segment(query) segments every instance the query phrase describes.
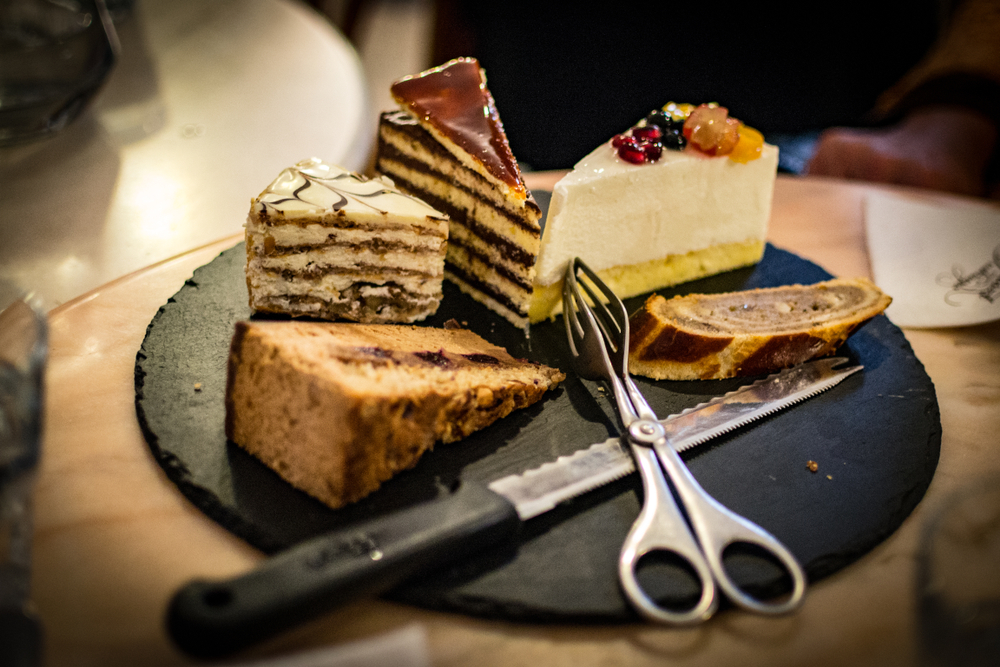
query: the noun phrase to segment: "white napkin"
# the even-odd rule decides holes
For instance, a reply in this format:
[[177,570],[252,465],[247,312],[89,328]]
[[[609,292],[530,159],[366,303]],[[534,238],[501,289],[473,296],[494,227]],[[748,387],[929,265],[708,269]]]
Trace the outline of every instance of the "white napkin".
[[430,661],[425,628],[417,623],[378,636],[345,644],[302,652],[271,659],[240,663],[231,667],[384,667],[390,665],[394,667],[430,667]]
[[973,325],[1000,319],[1000,207],[989,203],[956,198],[944,204],[896,194],[872,193],[864,201],[868,246],[874,282],[894,300],[885,313],[896,325],[906,327],[948,327]]

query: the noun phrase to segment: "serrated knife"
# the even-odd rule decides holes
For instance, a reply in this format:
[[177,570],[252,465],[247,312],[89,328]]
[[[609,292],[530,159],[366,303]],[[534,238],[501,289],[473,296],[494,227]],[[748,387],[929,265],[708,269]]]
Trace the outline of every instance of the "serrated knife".
[[[228,580],[195,580],[183,586],[172,599],[167,611],[167,628],[175,643],[186,652],[197,657],[221,657],[304,622],[353,599],[386,591],[415,575],[456,562],[482,550],[515,540],[521,523],[554,508],[562,502],[634,472],[634,460],[618,438],[612,438],[533,469],[493,481],[486,486],[464,481],[434,500],[313,538],[270,558],[250,572]],[[839,368],[848,360],[839,357],[816,360],[783,371],[662,420],[670,445],[681,452],[825,391],[861,369],[861,365]]]

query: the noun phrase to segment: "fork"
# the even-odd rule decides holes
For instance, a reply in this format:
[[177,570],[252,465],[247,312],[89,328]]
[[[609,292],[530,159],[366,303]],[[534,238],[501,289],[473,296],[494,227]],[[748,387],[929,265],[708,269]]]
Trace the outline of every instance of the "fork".
[[[721,505],[702,488],[667,439],[665,431],[628,372],[629,317],[623,303],[583,261],[576,257],[568,266],[563,288],[564,320],[575,371],[583,378],[606,381],[611,387],[626,436],[642,479],[644,495],[643,507],[626,539],[618,561],[619,578],[626,596],[642,615],[654,621],[688,625],[708,619],[718,607],[717,586],[735,605],[762,614],[786,614],[799,606],[804,596],[807,577],[793,554],[770,533]],[[670,609],[658,604],[643,590],[636,575],[640,559],[654,552],[673,554],[688,566],[702,588],[699,600],[687,609]],[[792,579],[792,590],[786,599],[775,602],[760,600],[747,593],[729,575],[722,560],[726,549],[736,544],[753,545],[778,563]]]

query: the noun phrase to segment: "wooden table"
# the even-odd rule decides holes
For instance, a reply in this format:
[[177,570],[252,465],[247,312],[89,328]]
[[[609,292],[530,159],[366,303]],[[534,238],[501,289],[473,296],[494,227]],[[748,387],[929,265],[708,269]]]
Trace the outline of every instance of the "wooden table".
[[[51,311],[51,349],[43,457],[36,493],[33,594],[47,634],[47,665],[179,665],[189,661],[169,644],[161,621],[171,593],[192,577],[233,575],[253,567],[263,556],[208,519],[182,496],[154,461],[137,424],[133,398],[133,364],[147,325],[157,310],[197,268],[240,240],[235,235],[121,278]],[[679,630],[640,624],[621,626],[562,626],[515,624],[419,610],[374,599],[355,603],[264,645],[246,656],[256,657],[360,639],[416,623],[426,629],[433,665],[656,665],[913,665],[920,659],[914,578],[920,530],[948,496],[973,480],[1000,472],[1000,322],[968,328],[904,332],[936,385],[944,434],[938,471],[923,502],[898,531],[863,559],[813,586],[801,611],[789,617],[765,618],[728,610],[700,628]],[[771,243],[811,260],[838,276],[870,275],[862,221],[862,200],[874,186],[811,178],[778,177],[770,234]],[[558,175],[537,173],[528,177],[530,187],[547,187]]]
[[71,125],[47,139],[0,151],[0,309],[29,289],[42,298],[47,307],[55,306],[130,272],[241,231],[250,200],[284,169],[300,160],[315,156],[351,169],[364,169],[373,146],[377,116],[373,114],[360,61],[351,44],[324,17],[299,0],[171,0],[167,2],[137,0],[117,26],[122,47],[120,60],[90,108]]

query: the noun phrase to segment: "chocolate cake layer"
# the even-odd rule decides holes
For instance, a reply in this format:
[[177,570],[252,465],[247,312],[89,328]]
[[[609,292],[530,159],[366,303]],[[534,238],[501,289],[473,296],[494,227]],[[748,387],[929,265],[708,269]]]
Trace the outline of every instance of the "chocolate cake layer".
[[[378,151],[380,161],[384,159],[397,162],[413,170],[422,171],[431,165],[457,164],[451,154],[437,143],[431,135],[418,125],[408,123],[406,118],[401,116],[401,112],[383,113],[383,126],[400,135],[395,142],[391,141],[391,136],[380,132]],[[461,180],[453,179],[453,185],[467,192],[471,196],[491,204],[512,223],[519,226],[532,235],[540,235],[540,226],[537,221],[526,217],[520,206],[515,206],[505,198],[482,176],[470,170],[466,170]],[[399,148],[405,141],[419,146],[422,154],[417,157],[415,152]],[[441,171],[442,176],[453,178],[451,175]]]
[[258,305],[260,311],[329,320],[344,319],[361,322],[378,323],[390,323],[420,316],[432,302],[439,302],[442,294],[430,295],[412,294],[401,286],[390,282],[378,285],[355,282],[336,299],[324,298],[307,295],[287,295],[262,298]]

